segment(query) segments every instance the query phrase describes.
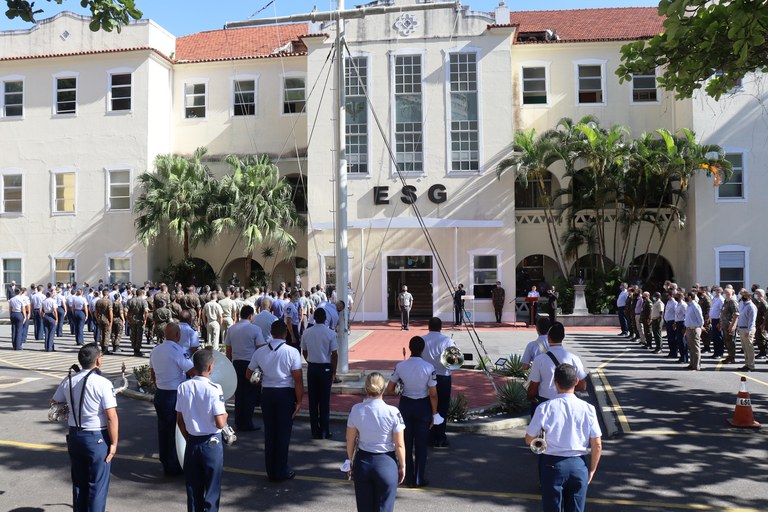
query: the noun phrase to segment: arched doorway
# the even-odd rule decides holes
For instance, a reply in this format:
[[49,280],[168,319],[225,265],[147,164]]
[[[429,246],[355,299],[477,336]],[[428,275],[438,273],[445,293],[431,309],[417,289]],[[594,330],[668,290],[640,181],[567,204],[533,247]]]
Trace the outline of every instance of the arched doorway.
[[[569,278],[572,282],[577,283],[581,281],[586,282],[594,279],[599,272],[600,268],[599,260],[600,256],[596,254],[587,254],[577,259],[573,265],[569,273]],[[603,263],[602,267],[607,271],[612,269],[614,265],[613,261],[607,257],[603,257]]]
[[541,291],[546,290],[548,285],[552,284],[559,271],[558,263],[552,258],[546,255],[540,254],[534,254],[526,257],[519,262],[516,268],[516,297],[524,297],[534,284]]
[[220,279],[223,284],[229,283],[233,274],[236,274],[241,286],[250,286],[254,285],[259,286],[264,282],[264,270],[261,264],[255,260],[251,258],[251,279],[247,278],[246,273],[246,258],[237,258],[226,264],[221,274]]
[[632,283],[641,285],[644,290],[652,292],[658,291],[662,291],[665,280],[673,280],[674,275],[672,266],[668,260],[659,254],[656,262],[657,254],[651,253],[647,255],[642,255],[638,256],[633,260],[628,269],[627,276],[628,281]]

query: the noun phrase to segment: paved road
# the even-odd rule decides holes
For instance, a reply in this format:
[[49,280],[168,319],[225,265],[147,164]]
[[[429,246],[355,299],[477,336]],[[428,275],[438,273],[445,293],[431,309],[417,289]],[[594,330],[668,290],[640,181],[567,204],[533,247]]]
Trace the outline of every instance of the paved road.
[[[587,366],[600,375],[609,390],[620,431],[614,439],[606,439],[604,457],[590,492],[589,510],[602,512],[688,510],[768,510],[766,434],[729,429],[724,420],[731,415],[740,376],[708,361],[704,372],[685,372],[677,364],[612,335],[613,331],[572,331],[566,343],[581,354]],[[0,510],[53,512],[70,510],[69,472],[62,425],[46,422],[47,404],[53,390],[75,356],[66,339],[55,354],[42,353],[34,342],[24,353],[8,351],[8,327],[0,325],[0,401],[5,411],[0,421]],[[401,489],[398,494],[398,511],[488,510],[539,511],[535,458],[521,442],[521,429],[478,434],[453,434],[451,449],[430,452],[428,472],[432,487],[422,490]],[[243,434],[236,445],[226,450],[223,510],[354,510],[353,489],[336,468],[345,457],[342,441],[313,441],[304,422],[298,422],[294,430],[290,461],[299,475],[295,481],[281,484],[268,484],[263,473],[263,438],[260,432]],[[121,437],[119,454],[113,468],[109,510],[115,512],[140,510],[185,511],[183,481],[163,479],[156,456],[155,425],[152,404],[120,399]],[[491,359],[521,350],[532,333],[521,329],[480,332]],[[768,363],[749,376],[756,417],[768,421],[766,394],[768,383]],[[108,374],[116,377],[122,359],[139,364],[147,362],[129,357],[113,356],[105,359]],[[460,344],[468,343],[464,333],[455,335]],[[341,435],[344,425],[337,424],[335,430]]]

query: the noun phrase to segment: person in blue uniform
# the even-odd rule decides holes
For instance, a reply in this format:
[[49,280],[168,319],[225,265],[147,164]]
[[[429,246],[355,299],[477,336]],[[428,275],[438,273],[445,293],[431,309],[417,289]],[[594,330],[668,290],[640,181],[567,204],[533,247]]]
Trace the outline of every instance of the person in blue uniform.
[[81,289],[77,289],[72,305],[73,309],[74,328],[75,340],[77,345],[84,345],[84,327],[88,317],[89,310],[87,300],[83,297]]
[[300,349],[300,339],[301,341],[300,330],[301,316],[304,314],[299,301],[300,294],[295,290],[291,295],[290,301],[285,301],[284,316],[287,327],[287,343],[297,349]]
[[434,367],[421,357],[425,347],[424,338],[416,336],[409,341],[410,358],[397,364],[387,387],[387,394],[393,394],[398,381],[402,382],[403,390],[398,407],[405,422],[406,484],[410,486],[421,487],[428,485],[425,475],[426,471],[427,449],[430,428],[437,413],[437,405],[436,376]]
[[110,381],[100,375],[99,369],[102,357],[100,349],[94,344],[88,344],[79,349],[78,358],[82,370],[66,378],[61,382],[53,396],[52,403],[67,403],[69,410],[67,443],[71,464],[71,471],[74,512],[105,511],[110,478],[111,462],[117,450],[118,440],[118,419],[114,389]]
[[233,364],[237,377],[237,385],[235,393],[235,427],[237,431],[253,431],[261,428],[253,424],[254,408],[259,404],[261,387],[254,384],[245,378],[246,373],[254,352],[266,343],[260,328],[252,323],[254,312],[254,307],[246,303],[239,312],[239,321],[227,329],[227,333],[224,341],[226,348],[226,356]]
[[22,292],[21,288],[15,288],[15,295],[8,300],[9,304],[12,333],[12,344],[14,350],[22,350],[24,330],[24,327],[28,320],[26,304],[22,297]]
[[346,436],[347,457],[352,463],[351,475],[354,481],[357,511],[368,511],[393,512],[398,484],[404,482],[406,461],[404,436],[405,424],[398,409],[385,403],[382,398],[387,382],[385,378],[377,371],[366,376],[365,387],[367,397],[364,402],[353,406],[348,418]]
[[[450,404],[452,382],[451,371],[442,364],[441,357],[445,350],[456,345],[452,338],[447,337],[441,333],[442,325],[441,319],[437,317],[431,317],[428,324],[429,333],[423,336],[425,347],[422,358],[434,367],[436,376],[437,411],[443,418],[447,417]],[[431,430],[431,444],[435,447],[448,447],[449,443],[446,434],[446,425],[444,421],[439,425],[435,425]]]
[[180,384],[186,380],[187,376],[192,374],[193,362],[184,356],[184,352],[178,342],[180,338],[180,331],[177,323],[168,323],[165,330],[165,340],[161,344],[154,347],[150,354],[151,377],[157,388],[153,400],[157,418],[159,456],[164,472],[168,476],[182,475],[182,469],[177,457],[175,446],[175,439],[177,390]]
[[[542,497],[542,511],[547,512],[580,512],[585,510],[588,484],[593,480],[602,452],[601,433],[594,406],[576,397],[574,393],[578,381],[577,370],[568,363],[559,365],[555,370],[554,381],[558,395],[542,404],[537,408],[526,431],[525,441],[528,446],[544,431],[547,450],[541,455],[539,469]],[[585,456],[591,451],[589,466],[585,460]]]
[[223,471],[223,445],[221,431],[226,425],[228,416],[225,409],[225,403],[222,387],[209,379],[214,367],[213,353],[209,350],[199,350],[193,356],[194,369],[197,375],[191,379],[181,383],[178,387],[175,407],[178,426],[187,443],[184,458],[184,471],[187,495],[187,510],[191,512],[218,512],[221,490],[221,479]]
[[336,375],[338,360],[338,345],[336,333],[325,325],[326,313],[325,309],[319,308],[314,312],[315,325],[304,332],[301,342],[302,352],[308,364],[307,379],[311,432],[314,439],[329,439],[333,437],[330,427],[330,402],[331,388]]
[[285,344],[287,327],[283,319],[278,319],[271,325],[271,341],[255,351],[246,373],[246,378],[250,380],[255,369],[260,369],[262,373],[262,390],[261,407],[264,425],[265,459],[265,466],[268,478],[272,481],[277,482],[295,478],[295,473],[288,465],[288,455],[293,421],[300,408],[304,393],[301,358],[300,352]]
[[57,304],[50,291],[46,293],[46,297],[41,304],[40,309],[40,315],[43,319],[44,333],[44,341],[45,351],[48,352],[54,351],[54,338],[58,321],[58,317]]
[[53,297],[56,302],[57,306],[57,318],[58,316],[56,331],[56,337],[63,337],[63,325],[64,321],[67,317],[67,313],[66,304],[65,298],[60,287],[57,286],[55,289],[55,293]]

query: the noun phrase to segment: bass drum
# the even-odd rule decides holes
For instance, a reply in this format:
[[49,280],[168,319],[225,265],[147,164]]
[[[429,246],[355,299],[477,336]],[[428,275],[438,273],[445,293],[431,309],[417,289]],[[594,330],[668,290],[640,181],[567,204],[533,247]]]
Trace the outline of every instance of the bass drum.
[[[216,350],[212,350],[214,357],[214,367],[210,377],[211,381],[219,384],[222,388],[224,399],[226,401],[234,395],[237,384],[237,376],[233,365],[225,355]],[[176,453],[179,462],[183,469],[186,446],[186,441],[177,424],[175,435]]]

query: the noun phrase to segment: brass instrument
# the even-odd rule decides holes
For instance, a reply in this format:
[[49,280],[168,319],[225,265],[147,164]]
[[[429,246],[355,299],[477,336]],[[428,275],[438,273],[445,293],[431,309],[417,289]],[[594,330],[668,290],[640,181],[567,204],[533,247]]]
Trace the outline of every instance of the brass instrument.
[[547,444],[545,438],[545,431],[542,429],[539,434],[539,436],[532,441],[530,445],[530,448],[533,453],[539,455],[545,453],[547,448]]
[[443,352],[440,357],[440,362],[446,369],[451,370],[457,370],[461,368],[464,363],[464,355],[456,346],[451,346],[446,348]]

